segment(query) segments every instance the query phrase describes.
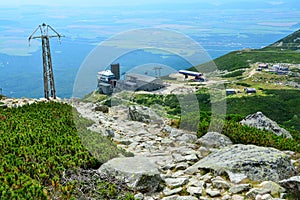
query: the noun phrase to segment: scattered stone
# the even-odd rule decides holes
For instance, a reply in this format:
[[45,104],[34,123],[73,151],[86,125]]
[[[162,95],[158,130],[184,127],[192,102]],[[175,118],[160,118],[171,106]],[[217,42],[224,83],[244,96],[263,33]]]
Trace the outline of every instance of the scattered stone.
[[288,138],[292,138],[291,134],[286,130],[280,127],[278,124],[267,117],[261,112],[257,112],[257,113],[250,115],[248,115],[245,119],[241,121],[241,124],[257,128],[262,130],[266,129],[266,130],[270,131],[279,136],[283,135]]
[[173,189],[171,189],[167,187],[165,187],[163,191],[163,194],[166,196],[168,196],[176,194],[182,191],[184,189],[182,187],[178,187]]
[[278,184],[274,182],[270,181],[265,181],[261,183],[260,186],[265,189],[269,189],[270,190],[272,195],[275,195],[285,192],[286,190]]
[[192,195],[195,195],[193,194],[197,195],[201,195],[202,193],[203,187],[188,186],[187,188],[187,192]]
[[194,154],[191,154],[184,156],[184,159],[187,161],[194,162],[198,161],[198,157]]
[[240,184],[232,186],[229,190],[230,193],[235,194],[241,193],[245,191],[248,191],[250,188],[251,190],[251,188],[250,184]]
[[221,149],[208,155],[193,165],[186,169],[186,172],[194,172],[199,169],[212,169],[218,174],[226,173],[230,172],[243,174],[249,178],[253,180],[267,180],[278,181],[292,176],[298,173],[289,159],[287,155],[280,151],[273,148],[260,147],[253,145],[246,145],[238,144],[236,145],[232,145]]
[[292,176],[294,177],[290,177],[290,178],[279,181],[279,185],[280,185],[290,192],[298,196],[300,196],[300,176]]
[[272,200],[273,199],[271,195],[269,194],[267,194],[261,195],[260,194],[256,196],[255,199],[256,200]]
[[183,130],[176,129],[172,129],[170,134],[170,138],[171,137],[175,138],[180,136],[184,134]]
[[203,146],[201,146],[201,148],[200,146],[198,150],[201,154],[201,156],[207,156],[211,151],[207,148]]
[[138,191],[145,192],[153,192],[157,190],[160,183],[162,181],[157,166],[150,162],[147,158],[143,157],[126,157],[124,158],[115,158],[103,164],[98,170],[99,173],[106,174],[107,176],[111,176],[121,180],[125,180],[128,186]]
[[228,194],[224,195],[221,199],[222,200],[231,200],[233,198]]
[[215,132],[209,132],[197,140],[197,144],[198,143],[205,147],[210,148],[219,148],[224,147],[230,145],[232,145],[232,141],[226,136],[222,134]]
[[232,198],[232,200],[244,200],[244,197],[239,195],[233,195]]
[[130,106],[129,107],[129,116],[131,120],[136,121],[147,123],[151,123],[149,122],[156,124],[163,124],[163,120],[153,111],[149,108],[144,106],[134,105]]
[[250,198],[255,199],[257,195],[263,195],[271,192],[271,190],[269,189],[257,188],[253,188],[251,189],[246,193],[246,197]]
[[215,190],[214,188],[214,190],[210,189],[206,189],[206,194],[207,194],[211,197],[216,197],[221,195],[220,191],[219,190]]
[[134,199],[137,200],[143,200],[144,199],[144,195],[142,193],[138,193],[134,195]]
[[162,200],[178,200],[176,199],[180,196],[178,195],[173,195],[171,196],[163,197]]
[[177,164],[176,163],[175,169],[178,170],[184,170],[189,166],[186,162],[182,162]]
[[197,140],[197,136],[193,134],[184,134],[176,138],[177,141],[182,141],[191,143],[196,141]]
[[174,188],[182,186],[188,182],[188,178],[184,177],[180,178],[166,178],[165,181],[167,186],[171,188]]
[[179,196],[178,195],[177,200],[197,200],[199,199],[193,196]]
[[230,188],[230,184],[224,180],[216,179],[212,179],[212,184],[214,188],[221,189],[228,189]]
[[104,113],[108,113],[109,111],[109,107],[104,105],[97,105],[96,107],[95,105],[94,111],[99,111]]

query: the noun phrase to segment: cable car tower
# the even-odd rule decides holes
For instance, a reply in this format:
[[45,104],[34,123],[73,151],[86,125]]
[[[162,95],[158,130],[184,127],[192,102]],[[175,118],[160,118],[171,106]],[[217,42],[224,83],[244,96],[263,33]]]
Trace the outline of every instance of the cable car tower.
[[[32,39],[36,39],[41,38],[42,40],[42,47],[43,67],[44,88],[44,97],[49,100],[49,92],[50,90],[50,94],[53,99],[56,99],[56,94],[54,80],[54,76],[53,72],[51,55],[50,48],[49,38],[56,37],[58,37],[59,42],[60,42],[60,38],[64,36],[61,35],[50,26],[43,23],[44,24],[38,26],[33,33],[29,36],[28,41],[30,46],[30,40]],[[33,36],[39,29],[41,34],[41,35],[37,36]],[[55,35],[50,35],[48,34],[49,30],[53,31]]]

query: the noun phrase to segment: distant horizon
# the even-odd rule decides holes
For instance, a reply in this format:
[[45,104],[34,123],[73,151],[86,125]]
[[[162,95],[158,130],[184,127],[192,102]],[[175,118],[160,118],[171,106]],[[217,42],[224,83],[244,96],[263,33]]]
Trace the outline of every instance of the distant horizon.
[[[55,0],[50,2],[34,0],[24,1],[18,0],[0,1],[0,88],[9,95],[17,96],[42,94],[42,87],[40,83],[42,79],[41,44],[40,40],[31,40],[31,46],[28,45],[28,38],[38,25],[45,23],[50,25],[61,34],[65,36],[59,45],[56,38],[51,38],[51,51],[53,59],[53,64],[58,90],[67,95],[71,94],[73,85],[77,72],[85,59],[96,46],[114,36],[127,31],[144,28],[155,28],[175,31],[183,34],[199,43],[212,59],[216,58],[232,51],[247,48],[260,48],[271,44],[300,29],[300,4],[295,0],[267,0],[263,1],[257,0],[224,0],[214,0],[209,2],[202,0],[192,0],[185,2],[178,0],[173,1],[167,0],[146,2],[134,0],[124,1],[119,0],[109,1],[99,1],[93,0],[81,1],[77,0],[70,2]],[[136,60],[147,60],[151,63],[162,60],[159,54],[156,60],[154,56],[146,55],[144,59],[142,55]],[[178,64],[174,61],[163,60],[165,65],[175,68]],[[125,61],[127,69],[134,67],[136,63]]]

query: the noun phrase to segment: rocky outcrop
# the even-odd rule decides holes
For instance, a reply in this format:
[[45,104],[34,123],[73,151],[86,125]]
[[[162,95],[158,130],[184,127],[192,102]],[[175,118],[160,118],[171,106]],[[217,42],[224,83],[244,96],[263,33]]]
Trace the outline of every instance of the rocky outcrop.
[[109,111],[109,107],[104,105],[99,105],[95,106],[94,110],[97,111],[103,112],[104,113],[108,113]]
[[143,192],[155,192],[158,188],[161,181],[160,173],[157,166],[144,157],[129,157],[127,158],[115,158],[103,164],[97,171],[101,174],[106,174],[107,176],[114,177],[122,181],[125,180],[129,187],[135,190]]
[[221,149],[208,155],[186,170],[190,173],[196,172],[199,168],[206,169],[211,169],[220,174],[226,172],[232,182],[239,182],[243,179],[247,177],[253,180],[263,181],[264,180],[280,181],[281,180],[292,176],[297,173],[288,156],[282,152],[273,148],[260,147],[253,145],[246,145],[239,144],[226,147]]
[[134,105],[130,106],[129,107],[129,118],[134,121],[137,121],[147,123],[154,123],[163,124],[163,120],[153,111],[149,108],[144,106]]
[[232,141],[226,136],[222,134],[215,132],[209,132],[207,133],[199,139],[197,140],[197,144],[198,143],[203,146],[209,148],[218,148],[227,146],[232,144]]
[[257,112],[257,113],[250,115],[248,115],[245,119],[241,121],[241,124],[257,128],[263,130],[265,129],[266,130],[270,131],[279,136],[282,135],[283,135],[288,138],[292,138],[291,134],[286,130],[280,127],[278,124],[267,117],[261,112]]

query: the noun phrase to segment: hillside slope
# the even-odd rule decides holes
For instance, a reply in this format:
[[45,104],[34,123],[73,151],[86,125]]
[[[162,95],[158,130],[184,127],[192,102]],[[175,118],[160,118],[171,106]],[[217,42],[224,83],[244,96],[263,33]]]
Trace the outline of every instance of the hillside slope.
[[290,63],[294,64],[296,63],[300,63],[300,29],[284,38],[266,47],[261,49],[245,49],[231,52],[225,55],[215,59],[213,61],[206,63],[190,68],[190,70],[205,72],[211,71],[213,63],[214,62],[219,70],[226,70],[231,71],[243,68],[249,68],[251,63],[261,62],[270,63]]

